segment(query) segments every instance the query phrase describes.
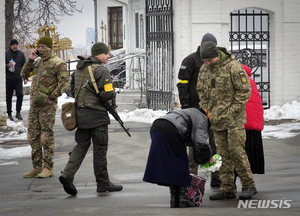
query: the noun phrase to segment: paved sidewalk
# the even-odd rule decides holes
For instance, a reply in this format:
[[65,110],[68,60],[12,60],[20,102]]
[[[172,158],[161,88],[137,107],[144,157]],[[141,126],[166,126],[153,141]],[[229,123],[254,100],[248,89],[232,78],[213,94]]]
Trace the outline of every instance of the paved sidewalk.
[[[142,179],[148,155],[150,140],[149,134],[150,124],[129,122],[125,122],[126,127],[129,127],[132,137],[128,137],[122,130],[117,122],[113,121],[109,128],[108,170],[112,182],[119,183],[124,186],[124,190],[120,192],[104,193],[97,193],[92,163],[93,158],[92,151],[89,151],[81,167],[75,177],[74,183],[78,191],[77,196],[73,197],[65,193],[58,179],[60,172],[66,164],[68,159],[68,154],[74,146],[74,132],[65,131],[62,127],[58,112],[55,127],[56,146],[54,170],[55,177],[44,179],[24,179],[21,175],[31,169],[31,157],[18,159],[18,165],[0,166],[0,215],[70,215],[74,216],[81,215],[103,215],[107,216],[120,215],[136,216],[143,215],[228,215],[290,215],[300,215],[300,190],[299,181],[300,177],[299,166],[300,160],[299,135],[293,138],[280,140],[272,139],[264,140],[266,175],[254,175],[258,192],[252,199],[254,204],[249,207],[255,207],[259,200],[270,200],[279,205],[275,208],[266,208],[262,209],[252,208],[237,209],[239,199],[216,201],[211,201],[207,196],[218,190],[209,187],[210,177],[207,181],[202,207],[181,209],[170,209],[169,204],[169,188],[143,182]],[[291,208],[287,209],[282,208],[284,199],[291,203]],[[17,143],[10,142],[5,144],[0,144],[0,147],[14,145]],[[27,125],[26,121],[28,114],[24,114],[24,125]],[[238,180],[238,192],[242,191]],[[28,145],[25,140],[22,145]]]

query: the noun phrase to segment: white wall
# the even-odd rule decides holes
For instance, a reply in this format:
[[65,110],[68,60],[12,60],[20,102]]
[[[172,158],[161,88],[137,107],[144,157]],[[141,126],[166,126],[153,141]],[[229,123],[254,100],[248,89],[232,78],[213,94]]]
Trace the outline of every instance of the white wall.
[[[5,83],[5,78],[6,80],[5,73],[5,1],[1,1],[0,4],[0,72],[0,114],[1,122],[3,121],[6,116],[6,102]],[[4,125],[5,124],[1,125],[4,126]]]
[[284,101],[290,101],[295,100],[300,101],[300,72],[299,61],[300,39],[300,12],[299,14],[300,8],[300,1],[296,0],[292,0],[288,1],[283,1],[283,32],[282,30],[283,36],[283,64],[284,78],[283,83],[284,87],[283,92]]
[[298,59],[297,53],[300,49],[300,45],[299,41],[300,37],[300,1],[296,0],[282,1],[284,0],[250,0],[212,0],[208,2],[205,0],[173,0],[174,22],[174,56],[175,60],[174,71],[175,78],[174,89],[177,90],[176,85],[177,81],[177,75],[182,59],[190,53],[195,51],[200,42],[202,37],[205,33],[209,32],[215,35],[218,41],[218,45],[228,48],[229,44],[229,36],[230,12],[248,7],[260,9],[270,13],[270,75],[271,105],[281,105],[295,101],[300,101],[300,68],[297,63]]
[[[143,0],[129,0],[128,7],[128,29],[127,29],[130,40],[128,40],[128,52],[131,53],[145,52],[146,42],[146,34],[145,30],[146,26],[145,7],[145,1]],[[136,23],[135,14],[138,13],[139,13],[139,15],[143,14],[144,18],[144,29],[143,33],[144,43],[144,49],[138,48],[136,46],[136,39],[137,41],[136,34]],[[140,34],[138,39],[141,44],[141,38]],[[141,29],[139,29],[139,32],[141,32]]]

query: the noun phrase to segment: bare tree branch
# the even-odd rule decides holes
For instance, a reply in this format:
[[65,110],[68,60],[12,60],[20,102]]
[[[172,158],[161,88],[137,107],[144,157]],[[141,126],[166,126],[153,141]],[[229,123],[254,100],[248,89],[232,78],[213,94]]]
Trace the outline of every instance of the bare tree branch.
[[5,0],[5,11],[6,23],[5,27],[6,35],[6,49],[9,49],[9,44],[12,38],[16,38],[20,40],[20,43],[24,44],[33,41],[33,33],[36,33],[40,23],[42,24],[46,23],[50,24],[51,22],[58,23],[60,22],[63,16],[72,16],[76,11],[81,13],[83,8],[77,9],[76,5],[76,1],[72,0]]

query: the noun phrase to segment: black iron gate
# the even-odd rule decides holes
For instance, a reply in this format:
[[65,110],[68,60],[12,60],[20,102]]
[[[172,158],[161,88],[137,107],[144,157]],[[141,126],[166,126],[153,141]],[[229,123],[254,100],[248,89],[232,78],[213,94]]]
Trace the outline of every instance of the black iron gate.
[[173,44],[173,34],[172,11],[172,0],[146,0],[146,60],[147,64],[146,75],[146,84],[147,90],[146,95],[148,108],[155,110],[161,109],[164,110],[169,110],[173,109],[172,103],[173,99],[173,67],[174,63]]
[[270,37],[269,28],[269,14],[260,10],[256,9],[248,9],[250,8],[231,13],[230,49],[232,53],[233,53],[238,61],[250,67],[252,72],[252,79],[256,82],[257,86],[262,98],[264,108],[270,108],[270,70],[269,47],[269,41]]

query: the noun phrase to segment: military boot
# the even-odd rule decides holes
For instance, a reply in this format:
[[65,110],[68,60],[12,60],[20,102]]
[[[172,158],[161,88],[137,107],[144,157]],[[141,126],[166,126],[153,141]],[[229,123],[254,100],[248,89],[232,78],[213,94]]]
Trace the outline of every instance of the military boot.
[[71,194],[69,195],[75,196],[77,194],[77,190],[73,183],[74,182],[65,175],[66,174],[61,174],[59,178],[59,180],[61,183],[62,185],[63,183],[63,187],[66,193]]
[[26,173],[23,174],[23,177],[26,178],[33,178],[37,176],[38,174],[42,172],[43,168],[39,167],[35,168],[33,168],[30,172]]
[[221,182],[219,174],[219,171],[215,171],[217,172],[212,172],[211,175],[211,179],[210,186],[213,187],[220,187],[222,182]]
[[185,186],[183,186],[179,188],[179,208],[194,207],[196,206],[196,204],[190,201],[187,195],[187,187]]
[[17,112],[16,116],[15,117],[19,120],[23,120],[23,118],[20,113],[21,112]]
[[170,207],[173,208],[179,207],[179,192],[178,188],[180,187],[173,186],[169,186],[171,198],[170,196]]
[[243,187],[242,190],[242,192],[240,196],[239,197],[240,200],[243,200],[252,198],[253,195],[257,194],[257,192],[256,187]]
[[97,192],[104,192],[108,191],[109,192],[120,191],[124,188],[123,187],[122,185],[117,185],[110,182],[109,185],[105,186],[99,185],[97,187]]
[[228,192],[221,190],[218,191],[218,192],[209,196],[209,199],[212,200],[216,200],[231,199],[235,199],[236,197],[235,193],[233,192]]
[[49,168],[44,168],[41,173],[36,176],[39,178],[43,178],[54,177],[54,173],[53,170],[47,169]]

